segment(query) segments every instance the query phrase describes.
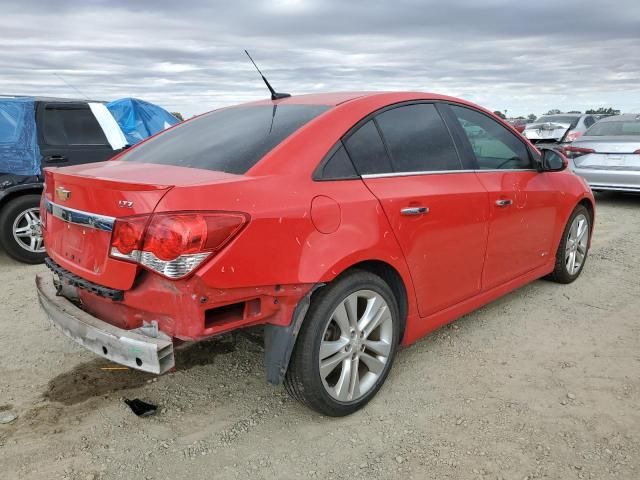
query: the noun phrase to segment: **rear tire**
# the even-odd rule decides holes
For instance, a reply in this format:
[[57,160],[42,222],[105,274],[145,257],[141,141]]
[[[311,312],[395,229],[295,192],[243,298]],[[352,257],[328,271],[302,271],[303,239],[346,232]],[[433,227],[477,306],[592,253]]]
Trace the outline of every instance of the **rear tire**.
[[43,244],[41,228],[39,224],[39,211],[40,195],[31,194],[21,196],[10,201],[0,210],[0,245],[8,255],[21,262],[32,264],[42,263],[46,255]]
[[398,344],[401,328],[401,320],[397,301],[387,283],[379,277],[367,271],[355,270],[337,279],[334,283],[320,290],[314,297],[299,334],[285,379],[285,388],[292,397],[321,414],[338,417],[350,414],[361,408],[373,398],[384,382],[391,368]]
[[587,259],[591,233],[592,229],[592,219],[588,210],[582,205],[578,205],[572,213],[565,227],[556,255],[556,262],[554,270],[547,278],[558,283],[567,284],[576,280],[579,276],[583,269]]

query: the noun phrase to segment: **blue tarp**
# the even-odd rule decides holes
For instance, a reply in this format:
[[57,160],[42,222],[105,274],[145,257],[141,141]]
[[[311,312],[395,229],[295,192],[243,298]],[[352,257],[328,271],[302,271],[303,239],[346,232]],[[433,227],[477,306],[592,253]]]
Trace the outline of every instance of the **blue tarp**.
[[40,174],[40,153],[37,141],[34,99],[22,97],[16,98],[0,97],[0,173],[6,173],[29,176]]
[[123,132],[129,144],[133,145],[179,122],[175,117],[165,110],[158,106],[135,98],[124,98],[108,103],[106,106],[116,120]]

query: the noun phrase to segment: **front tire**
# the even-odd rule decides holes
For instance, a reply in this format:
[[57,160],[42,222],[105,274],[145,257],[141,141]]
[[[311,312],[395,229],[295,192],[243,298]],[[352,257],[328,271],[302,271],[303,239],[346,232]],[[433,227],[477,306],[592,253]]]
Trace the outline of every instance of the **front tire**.
[[565,227],[558,249],[556,256],[556,264],[554,270],[547,278],[558,283],[568,284],[576,280],[579,276],[586,263],[592,228],[592,219],[588,210],[582,205],[578,205],[572,213]]
[[18,197],[7,203],[0,212],[0,245],[10,256],[19,261],[31,264],[42,263],[46,255],[43,242],[39,211],[40,195],[31,194]]
[[312,300],[311,305],[300,331],[285,379],[285,387],[290,395],[307,406],[327,416],[343,416],[353,413],[368,403],[382,386],[391,368],[399,341],[401,325],[398,303],[387,283],[379,277],[367,271],[354,270],[323,289]]

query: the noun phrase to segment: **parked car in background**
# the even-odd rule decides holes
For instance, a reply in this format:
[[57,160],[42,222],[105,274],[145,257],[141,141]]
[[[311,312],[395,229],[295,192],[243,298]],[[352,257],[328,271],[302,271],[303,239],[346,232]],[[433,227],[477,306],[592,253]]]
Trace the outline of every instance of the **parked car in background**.
[[0,246],[12,257],[25,263],[38,263],[43,261],[45,254],[40,225],[39,203],[43,185],[42,167],[63,165],[69,166],[106,160],[117,154],[123,149],[177,122],[175,118],[160,107],[137,99],[123,99],[108,103],[83,100],[0,96]]
[[521,119],[517,118],[519,119],[512,119],[508,120],[508,123],[512,126],[520,133],[522,133],[525,129],[527,125],[527,123],[525,119]]
[[563,147],[563,151],[569,159],[571,168],[574,172],[587,180],[593,190],[605,190],[635,192],[640,192],[640,114],[624,114],[626,115],[611,116],[604,118],[587,130],[584,135],[570,145]]
[[160,374],[174,367],[174,340],[196,341],[250,326],[264,327],[266,380],[284,384],[292,396],[325,415],[342,416],[361,408],[376,394],[388,375],[399,343],[409,344],[441,326],[537,278],[545,276],[564,284],[578,278],[587,258],[594,217],[594,200],[586,183],[566,169],[566,159],[553,149],[540,152],[508,125],[481,107],[452,97],[415,93],[341,93],[298,96],[231,107],[193,118],[123,153],[117,160],[89,165],[46,169],[46,188],[41,207],[48,266],[55,274],[40,274],[36,280],[41,304],[56,327],[94,353],[129,367]]
[[556,114],[552,115],[545,115],[539,118],[534,122],[526,125],[522,134],[534,144],[555,144],[570,143],[578,138],[590,127],[597,121],[594,115],[576,114]]

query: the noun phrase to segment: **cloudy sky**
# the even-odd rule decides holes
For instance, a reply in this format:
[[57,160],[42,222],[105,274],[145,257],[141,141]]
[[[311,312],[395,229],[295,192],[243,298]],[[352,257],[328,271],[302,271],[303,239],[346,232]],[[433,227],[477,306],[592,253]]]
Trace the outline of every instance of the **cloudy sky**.
[[552,108],[583,110],[590,107],[613,106],[624,111],[640,112],[640,0],[454,0],[438,1],[416,0],[242,0],[224,1],[202,0],[0,0],[0,93],[63,96],[78,96],[61,78],[90,98],[109,100],[126,96],[143,98],[188,116],[222,106],[265,97],[267,92],[242,52],[247,47],[276,89],[293,93],[345,90],[410,90],[431,91],[463,97],[493,110],[507,110],[509,115],[541,114]]

